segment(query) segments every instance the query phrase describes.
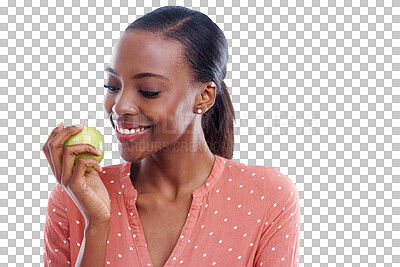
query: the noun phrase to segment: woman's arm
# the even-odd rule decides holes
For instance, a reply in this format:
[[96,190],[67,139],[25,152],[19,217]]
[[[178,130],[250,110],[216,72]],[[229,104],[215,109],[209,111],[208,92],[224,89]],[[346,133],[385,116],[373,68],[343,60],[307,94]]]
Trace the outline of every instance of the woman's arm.
[[300,226],[301,212],[299,202],[298,192],[295,185],[292,180],[275,169],[271,174],[268,192],[270,196],[268,206],[266,211],[267,215],[264,224],[264,230],[259,243],[254,264],[254,266],[276,266],[295,267],[299,266],[299,248]]
[[105,262],[106,250],[106,243],[110,227],[110,223],[105,223],[100,225],[88,225],[85,231],[85,233],[79,253],[77,260],[76,267],[104,266]]
[[70,241],[69,239],[70,235],[68,218],[64,203],[64,199],[61,191],[61,187],[58,183],[53,189],[50,194],[48,201],[44,233],[44,267],[51,266],[70,267],[71,262],[70,247]]

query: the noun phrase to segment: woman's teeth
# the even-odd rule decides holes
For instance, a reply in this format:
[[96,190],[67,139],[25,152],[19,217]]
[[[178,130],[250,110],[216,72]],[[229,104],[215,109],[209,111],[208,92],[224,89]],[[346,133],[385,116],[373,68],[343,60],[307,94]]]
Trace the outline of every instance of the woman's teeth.
[[129,130],[130,129],[125,129],[119,128],[117,125],[116,127],[117,131],[122,134],[134,134],[142,131],[148,128],[148,127],[137,128]]

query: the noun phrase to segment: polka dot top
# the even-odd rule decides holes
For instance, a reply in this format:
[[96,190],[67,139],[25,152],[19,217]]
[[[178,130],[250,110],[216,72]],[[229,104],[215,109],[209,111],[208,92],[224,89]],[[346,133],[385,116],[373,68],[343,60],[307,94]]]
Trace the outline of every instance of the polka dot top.
[[[300,209],[298,192],[292,180],[273,167],[247,165],[215,155],[215,160],[211,173],[203,185],[192,192],[192,203],[187,218],[175,247],[164,266],[299,266]],[[130,180],[130,171],[131,163],[126,163],[104,167],[100,176],[108,191],[111,199],[111,224],[107,242],[105,266],[153,266],[148,249],[143,229],[141,225],[136,207],[137,192]],[[44,266],[75,266],[81,243],[84,235],[85,221],[78,208],[60,184],[56,184],[49,197],[44,232]]]

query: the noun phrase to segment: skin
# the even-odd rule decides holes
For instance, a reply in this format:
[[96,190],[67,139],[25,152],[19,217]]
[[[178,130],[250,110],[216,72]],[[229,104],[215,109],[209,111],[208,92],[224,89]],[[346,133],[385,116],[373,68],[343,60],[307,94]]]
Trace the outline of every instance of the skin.
[[[105,96],[103,104],[104,110],[111,120],[125,115],[128,121],[134,123],[153,126],[148,134],[130,143],[119,143],[119,151],[123,159],[129,162],[133,162],[131,174],[133,183],[139,194],[145,195],[160,203],[177,203],[181,200],[190,197],[192,192],[203,184],[211,172],[214,162],[214,156],[207,145],[201,125],[201,114],[197,113],[198,108],[202,109],[202,113],[211,108],[215,101],[216,89],[212,81],[205,83],[193,82],[190,67],[182,56],[182,48],[179,42],[163,38],[162,35],[140,30],[135,30],[124,33],[115,46],[108,68],[106,85],[111,86],[117,89],[114,93],[108,91]],[[163,75],[168,78],[144,77],[132,80],[132,76],[146,72]],[[146,91],[161,92],[157,97],[147,99],[140,90]]]
[[[109,66],[114,71],[107,73],[108,79],[107,84],[120,89],[113,94],[107,93],[104,100],[104,111],[114,119],[127,114],[129,122],[146,125],[153,125],[150,133],[131,143],[119,143],[119,150],[123,158],[129,162],[134,162],[131,171],[131,179],[138,192],[136,204],[138,210],[148,246],[148,250],[154,266],[163,266],[174,248],[190,208],[192,192],[203,184],[209,175],[214,163],[214,157],[208,147],[201,126],[201,115],[195,113],[200,108],[204,112],[214,104],[215,96],[215,89],[211,83],[193,83],[190,69],[181,55],[182,51],[180,44],[174,41],[164,39],[160,35],[142,31],[126,32],[116,45]],[[144,72],[150,72],[165,76],[167,80],[153,77],[144,77],[136,80],[131,77]],[[161,92],[156,98],[146,98],[140,90]]]

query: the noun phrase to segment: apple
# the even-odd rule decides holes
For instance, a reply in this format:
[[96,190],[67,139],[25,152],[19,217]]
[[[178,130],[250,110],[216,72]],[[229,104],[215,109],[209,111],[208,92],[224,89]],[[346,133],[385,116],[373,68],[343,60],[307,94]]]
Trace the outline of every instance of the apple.
[[[105,147],[103,135],[97,130],[96,129],[85,126],[84,127],[80,132],[76,134],[71,136],[63,145],[63,147],[67,145],[85,144],[89,144],[93,146],[102,152],[103,153],[99,156],[94,156],[93,154],[87,153],[83,153],[76,155],[76,156],[74,164],[75,165],[78,158],[81,157],[92,158],[96,159],[99,163],[102,161],[104,154]],[[86,171],[90,171],[94,168],[90,167],[86,167]]]

